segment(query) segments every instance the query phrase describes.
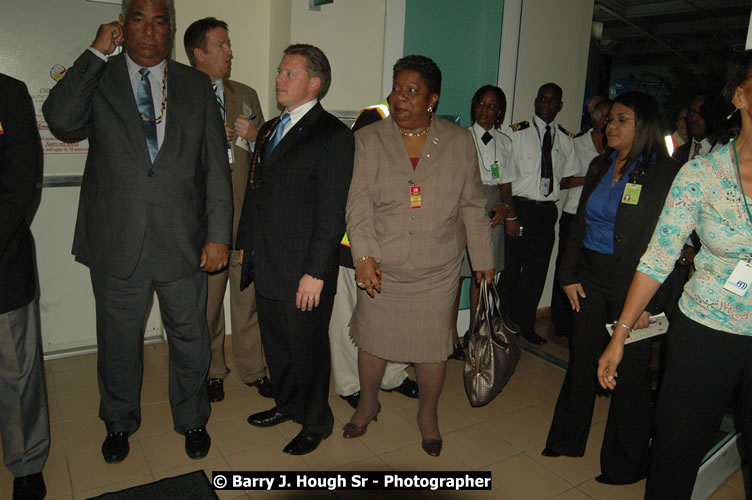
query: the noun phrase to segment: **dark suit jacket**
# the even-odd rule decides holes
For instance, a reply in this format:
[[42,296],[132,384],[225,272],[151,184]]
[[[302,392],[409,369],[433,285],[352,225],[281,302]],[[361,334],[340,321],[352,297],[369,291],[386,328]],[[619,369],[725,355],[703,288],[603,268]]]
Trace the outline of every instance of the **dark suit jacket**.
[[248,187],[236,243],[237,248],[245,250],[244,259],[253,252],[256,291],[263,297],[276,300],[294,301],[300,278],[305,274],[324,280],[323,293],[335,294],[338,268],[337,249],[345,230],[345,207],[352,174],[354,143],[352,133],[342,122],[327,112],[317,103],[285,136],[273,151],[266,162],[260,162],[267,143],[280,118],[275,118],[264,125],[258,135],[253,162],[253,179],[255,188]]
[[202,248],[206,241],[231,244],[232,199],[224,129],[214,93],[206,74],[172,60],[168,60],[166,121],[164,139],[152,169],[143,129],[129,77],[124,55],[113,56],[106,62],[87,50],[78,59],[66,75],[51,91],[43,107],[44,114],[53,133],[64,136],[85,128],[89,141],[89,150],[83,177],[73,247],[77,259],[86,265],[122,279],[131,275],[138,261],[146,237],[150,238],[151,259],[160,264],[154,275],[158,280],[169,281],[198,272]]
[[[617,212],[614,233],[614,251],[615,267],[614,272],[613,299],[617,304],[622,305],[640,259],[645,251],[651,238],[672,183],[680,165],[670,158],[652,163],[641,163],[636,166],[630,177],[630,182],[635,182],[642,185],[639,203],[635,205],[620,203]],[[589,197],[610,167],[610,159],[599,156],[593,160],[586,177],[577,213],[571,227],[558,276],[560,284],[564,286],[582,281],[579,275],[585,264],[582,250],[586,229],[585,210]],[[654,313],[660,312],[664,305],[654,298],[645,310]]]
[[37,190],[37,181],[41,178],[42,168],[41,147],[33,103],[24,83],[0,73],[0,315],[27,305],[34,297],[36,286],[34,266],[33,243],[28,221]]

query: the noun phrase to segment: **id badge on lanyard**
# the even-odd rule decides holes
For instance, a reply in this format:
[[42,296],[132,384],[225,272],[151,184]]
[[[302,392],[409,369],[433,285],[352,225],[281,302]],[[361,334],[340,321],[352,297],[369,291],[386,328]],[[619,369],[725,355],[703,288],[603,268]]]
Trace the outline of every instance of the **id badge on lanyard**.
[[642,186],[641,184],[631,183],[627,183],[623,194],[621,202],[626,204],[637,205],[639,202]]

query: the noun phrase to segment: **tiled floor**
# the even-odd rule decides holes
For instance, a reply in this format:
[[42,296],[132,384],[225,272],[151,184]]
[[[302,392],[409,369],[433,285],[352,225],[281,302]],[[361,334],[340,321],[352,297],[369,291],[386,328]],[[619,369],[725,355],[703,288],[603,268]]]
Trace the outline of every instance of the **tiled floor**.
[[[487,492],[432,493],[363,492],[220,492],[220,498],[424,498],[461,498],[582,500],[586,499],[625,500],[642,498],[645,481],[629,486],[606,486],[593,481],[599,473],[598,455],[607,412],[607,400],[599,398],[586,454],[584,458],[543,458],[541,453],[564,371],[524,351],[516,372],[506,389],[488,406],[473,409],[468,403],[462,383],[462,363],[451,360],[440,404],[440,424],[445,444],[440,458],[429,458],[420,447],[420,437],[415,420],[417,402],[395,393],[381,393],[382,414],[362,438],[345,441],[338,431],[353,413],[347,404],[331,392],[330,402],[335,416],[335,433],[313,453],[299,458],[284,454],[281,449],[300,429],[290,421],[275,428],[259,429],[246,424],[248,414],[270,408],[270,402],[232,376],[226,380],[226,400],[215,404],[208,428],[213,445],[207,458],[197,461],[185,457],[183,437],[173,432],[167,393],[167,352],[165,343],[145,346],[145,370],[142,396],[143,420],[140,430],[131,437],[131,453],[121,464],[105,464],[99,451],[106,430],[97,416],[96,356],[91,354],[46,361],[53,447],[44,473],[50,499],[83,499],[203,468],[210,475],[211,470],[491,470],[494,490]],[[714,500],[744,499],[743,478],[739,470],[713,495]],[[12,479],[6,469],[0,467],[0,499],[10,498]]]

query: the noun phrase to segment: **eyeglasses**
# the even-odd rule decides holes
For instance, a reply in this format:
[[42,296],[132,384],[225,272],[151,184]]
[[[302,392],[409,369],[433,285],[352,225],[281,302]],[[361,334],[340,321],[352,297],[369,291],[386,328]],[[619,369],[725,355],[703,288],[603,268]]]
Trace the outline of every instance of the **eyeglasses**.
[[620,114],[615,117],[609,113],[604,121],[604,126],[608,126],[609,124],[613,123],[617,126],[623,126],[626,122],[635,120],[636,118]]

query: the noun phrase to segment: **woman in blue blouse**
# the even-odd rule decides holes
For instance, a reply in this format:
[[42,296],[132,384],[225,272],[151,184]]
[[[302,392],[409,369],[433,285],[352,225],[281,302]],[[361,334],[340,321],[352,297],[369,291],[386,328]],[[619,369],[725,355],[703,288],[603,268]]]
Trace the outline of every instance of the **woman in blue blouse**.
[[711,154],[697,158],[684,165],[675,180],[647,250],[641,259],[609,345],[599,360],[597,374],[601,387],[621,387],[626,381],[622,367],[627,357],[624,341],[679,256],[687,236],[695,229],[703,245],[694,260],[696,271],[686,286],[669,329],[666,366],[656,410],[656,435],[646,490],[646,499],[690,498],[700,463],[710,446],[729,403],[737,395],[740,429],[748,457],[752,457],[752,294],[749,290],[751,278],[748,263],[752,257],[752,218],[750,214],[752,187],[752,50],[732,57],[724,94],[741,117],[742,128],[737,139]]
[[[577,457],[584,454],[590,428],[598,382],[593,376],[599,356],[610,339],[604,324],[612,322],[620,310],[639,259],[645,250],[678,167],[668,156],[659,125],[660,120],[657,100],[643,93],[630,92],[616,98],[606,121],[607,149],[593,160],[587,174],[579,206],[571,228],[558,277],[575,312],[570,343],[569,367],[558,399],[543,455],[554,457],[562,455]],[[652,421],[650,388],[648,375],[651,346],[649,341],[629,344],[622,367],[624,383],[613,393],[601,451],[601,474],[595,480],[608,484],[629,484],[646,477],[648,462],[649,436]],[[635,320],[639,326],[647,326],[650,315],[662,311],[662,303],[645,305]]]

